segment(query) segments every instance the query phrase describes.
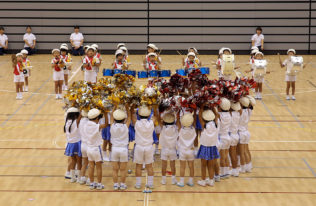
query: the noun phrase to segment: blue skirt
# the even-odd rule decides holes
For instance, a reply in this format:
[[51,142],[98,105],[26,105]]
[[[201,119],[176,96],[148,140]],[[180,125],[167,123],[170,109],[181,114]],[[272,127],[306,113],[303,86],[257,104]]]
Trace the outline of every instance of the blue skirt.
[[220,157],[218,150],[216,146],[207,147],[207,146],[200,145],[200,147],[198,151],[197,158],[201,159],[210,160],[221,158]]
[[197,114],[196,123],[196,129],[198,130],[202,130],[202,126],[199,119],[199,117]]
[[135,129],[133,125],[131,124],[130,123],[129,130],[129,142],[131,142],[135,141]]
[[77,155],[80,157],[82,156],[81,151],[81,141],[74,143],[67,143],[67,144],[64,155],[72,157],[72,156]]
[[102,134],[101,132],[102,136],[102,139],[105,140],[110,141],[111,136],[110,131],[110,126],[109,124],[106,128],[102,129]]

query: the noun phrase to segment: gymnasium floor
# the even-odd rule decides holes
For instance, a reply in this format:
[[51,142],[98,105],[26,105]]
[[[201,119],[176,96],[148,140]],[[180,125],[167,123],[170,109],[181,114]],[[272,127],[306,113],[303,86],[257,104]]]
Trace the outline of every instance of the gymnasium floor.
[[[274,72],[267,76],[264,85],[263,100],[257,102],[249,127],[251,134],[251,148],[254,170],[249,174],[243,174],[238,178],[231,178],[215,184],[215,188],[197,186],[180,188],[171,184],[171,177],[165,187],[160,184],[160,161],[155,162],[155,188],[152,193],[143,193],[133,187],[135,182],[134,171],[134,164],[129,164],[133,172],[127,179],[128,190],[124,192],[114,192],[112,188],[111,167],[108,161],[103,166],[103,182],[106,189],[99,191],[90,191],[88,187],[72,183],[64,179],[67,158],[63,155],[66,139],[63,133],[64,115],[62,100],[55,100],[50,63],[51,55],[38,55],[30,57],[34,69],[30,78],[29,92],[24,94],[24,100],[15,100],[15,88],[9,55],[0,57],[0,170],[0,205],[90,205],[162,205],[204,205],[209,204],[224,205],[315,205],[316,195],[316,138],[316,113],[313,100],[316,100],[316,79],[315,62],[313,62],[298,76],[296,101],[285,101],[285,94],[284,69],[279,68],[277,56],[265,56],[269,63],[268,69]],[[181,56],[163,56],[163,69],[169,69],[174,70],[180,68]],[[71,82],[84,78],[79,68],[80,63],[80,57],[73,58],[74,68],[70,77]],[[142,55],[131,55],[132,69],[141,70]],[[248,70],[248,56],[236,56],[236,64],[242,66],[242,71]],[[108,68],[113,60],[113,56],[103,56],[103,63],[102,68]],[[202,63],[209,64],[217,56],[200,56]],[[200,174],[200,161],[196,160],[195,174],[198,181]],[[213,66],[205,65],[211,67],[211,77],[217,76]],[[303,56],[306,62],[311,60],[312,56]],[[146,176],[143,172],[143,186],[145,182]]]

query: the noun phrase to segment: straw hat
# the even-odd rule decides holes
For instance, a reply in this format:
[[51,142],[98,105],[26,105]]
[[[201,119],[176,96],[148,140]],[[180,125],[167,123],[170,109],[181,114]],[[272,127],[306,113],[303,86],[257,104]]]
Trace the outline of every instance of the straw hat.
[[289,52],[293,52],[295,55],[296,53],[295,49],[288,49],[287,54],[289,54]]
[[101,113],[101,111],[97,109],[94,108],[94,109],[89,110],[88,114],[88,118],[90,119],[94,119],[98,117]]
[[60,50],[56,48],[52,50],[52,54],[55,52],[60,52]]
[[235,102],[237,103],[231,103],[231,108],[235,111],[239,111],[241,108],[241,106],[239,102]]
[[147,106],[141,106],[139,110],[139,115],[145,117],[146,117],[150,116],[151,112]]
[[242,106],[247,107],[248,107],[250,102],[249,98],[245,97],[243,97],[238,101],[240,102]]
[[169,123],[173,123],[175,121],[175,117],[174,114],[170,113],[166,113],[165,115],[164,113],[163,120],[164,122]]
[[69,113],[79,112],[79,109],[74,107],[70,107],[67,111],[66,113],[68,114]]
[[249,98],[250,104],[251,106],[255,106],[256,104],[256,100],[254,99],[255,98],[249,95],[247,95],[248,100]]
[[203,110],[202,117],[203,119],[207,121],[211,121],[215,119],[215,115],[212,110],[205,110],[204,112]]
[[193,52],[189,52],[187,55],[188,57],[191,56],[196,57],[195,53]]
[[221,101],[220,105],[219,105],[222,110],[228,111],[230,109],[231,105],[230,101],[226,98],[222,97],[221,100]]
[[180,121],[181,123],[184,127],[188,127],[192,126],[193,122],[194,122],[194,118],[192,114],[193,113],[186,113],[181,117]]
[[23,51],[22,49],[20,53],[23,54],[28,54],[28,51],[25,49],[23,49]]
[[127,116],[126,112],[120,109],[118,109],[113,112],[113,117],[114,119],[119,121],[127,118]]

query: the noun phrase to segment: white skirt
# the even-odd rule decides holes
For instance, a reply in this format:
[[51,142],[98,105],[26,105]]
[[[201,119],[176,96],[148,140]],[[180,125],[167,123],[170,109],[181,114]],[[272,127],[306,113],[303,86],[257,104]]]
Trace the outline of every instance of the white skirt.
[[19,82],[24,82],[24,76],[22,72],[20,75],[14,75],[14,82],[18,83]]

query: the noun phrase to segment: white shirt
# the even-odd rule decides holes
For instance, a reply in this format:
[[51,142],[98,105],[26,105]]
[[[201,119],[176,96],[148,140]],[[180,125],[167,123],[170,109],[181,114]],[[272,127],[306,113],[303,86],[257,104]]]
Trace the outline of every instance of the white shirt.
[[83,135],[83,129],[84,125],[90,120],[86,117],[82,117],[81,121],[80,119],[79,128],[80,136],[82,143],[87,143],[87,139],[85,135]]
[[103,141],[100,130],[100,125],[95,123],[95,122],[89,120],[83,127],[83,131],[82,135],[84,135],[87,140],[87,143],[88,147],[97,147],[101,145],[102,145]]
[[[23,40],[25,40],[30,44],[28,45],[33,46],[34,45],[33,41],[37,39],[36,38],[34,34],[32,33],[25,33],[23,37]],[[24,47],[30,47],[26,44],[24,44]]]
[[[80,141],[80,136],[79,129],[78,129],[76,120],[72,121],[73,120],[68,120],[66,123],[66,128],[65,126],[66,132],[67,142],[70,143],[75,143]],[[71,130],[69,133],[69,128],[71,124]]]
[[175,149],[176,149],[177,142],[178,136],[178,127],[175,125],[164,125],[162,128],[160,135],[160,143],[162,148]]
[[261,34],[259,36],[256,34],[254,34],[251,39],[253,42],[254,40],[254,46],[261,46],[261,41],[264,40],[264,36],[265,35]]
[[[7,35],[3,34],[1,35],[0,36],[0,41],[1,45],[6,46],[5,45],[5,44],[8,39]],[[0,45],[0,47],[1,49],[2,47]]]
[[248,109],[242,109],[242,113],[240,117],[239,126],[239,131],[246,131],[248,130],[248,126],[249,118]]
[[135,124],[135,141],[136,145],[143,146],[150,146],[154,143],[153,142],[154,122],[152,120],[142,119],[141,120],[137,120]]
[[81,45],[81,40],[85,39],[84,38],[82,34],[83,33],[72,33],[70,37],[70,41],[71,40],[73,41],[73,45],[76,47],[82,46]]
[[287,73],[285,74],[288,74],[292,69],[294,65],[293,64],[290,58],[288,58],[284,60],[282,64],[282,65],[287,67],[286,68]]
[[230,129],[229,131],[234,134],[236,134],[238,132],[238,128],[240,119],[240,115],[239,111],[232,111],[231,116],[232,114],[232,119]]
[[129,141],[129,139],[128,128],[126,124],[118,123],[113,123],[110,128],[111,138],[111,143],[113,147],[123,147],[127,148]]
[[231,125],[232,118],[230,114],[230,112],[219,112],[220,116],[219,123],[220,121],[220,128],[219,133],[222,135],[228,135],[229,129]]
[[194,148],[194,141],[196,137],[196,132],[194,127],[183,127],[180,129],[178,143],[179,149],[182,149],[189,150]]
[[201,134],[200,141],[201,145],[208,147],[215,146],[217,145],[218,140],[219,126],[216,127],[214,121],[213,121],[206,123],[206,128],[204,128]]

